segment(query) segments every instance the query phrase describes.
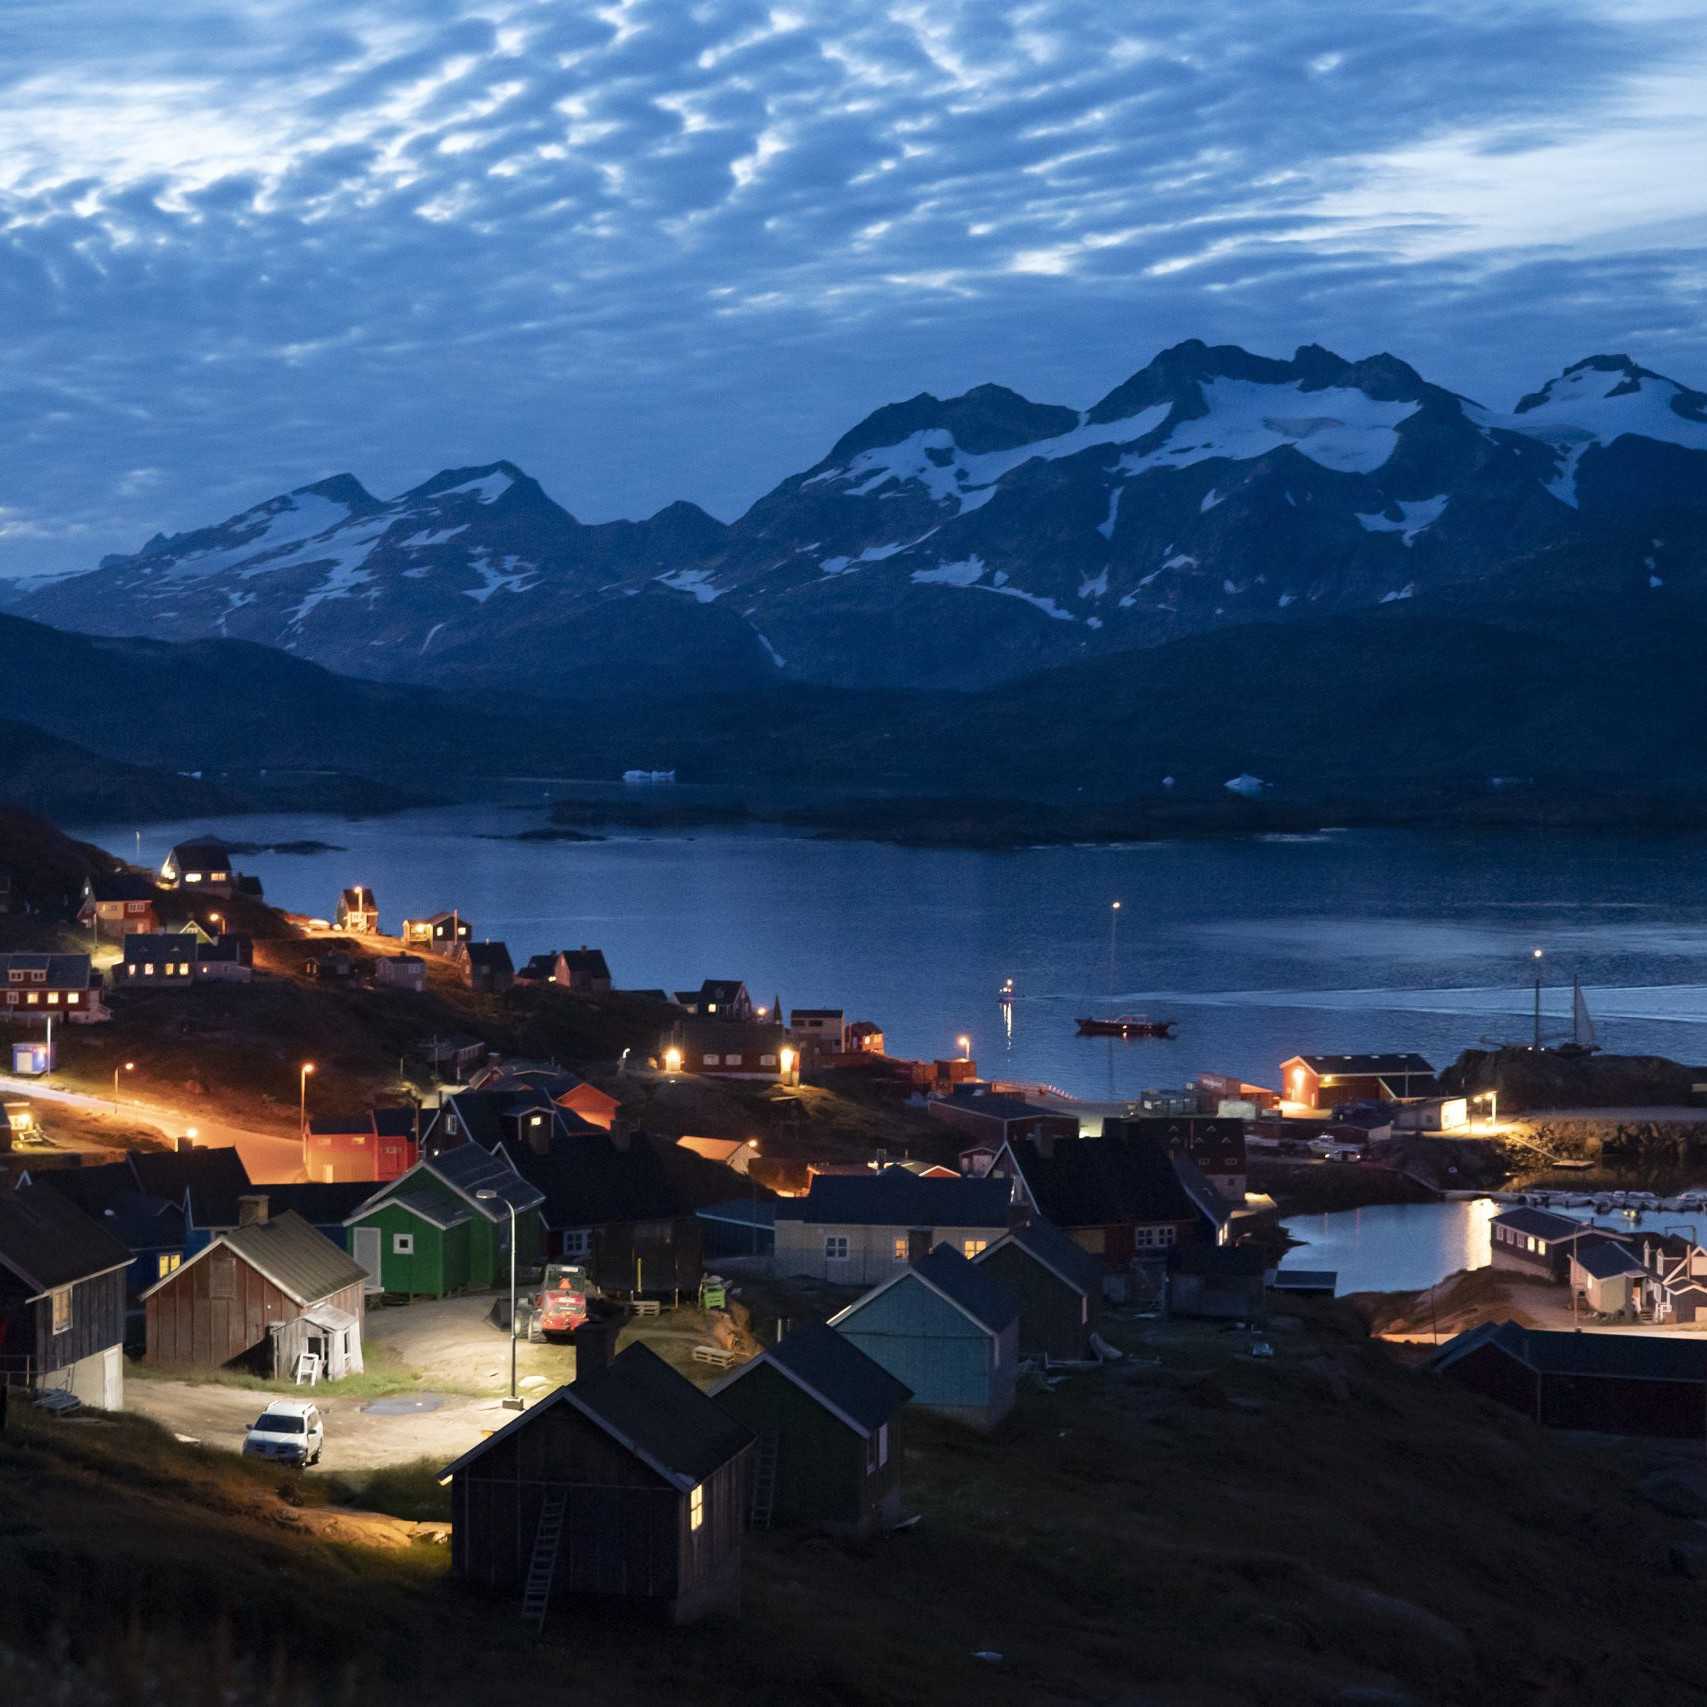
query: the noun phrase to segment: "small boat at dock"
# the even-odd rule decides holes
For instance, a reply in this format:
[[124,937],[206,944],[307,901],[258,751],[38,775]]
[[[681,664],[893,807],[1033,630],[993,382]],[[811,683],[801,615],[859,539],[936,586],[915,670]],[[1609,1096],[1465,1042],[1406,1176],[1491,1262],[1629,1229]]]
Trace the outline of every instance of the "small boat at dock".
[[1108,1036],[1126,1038],[1171,1038],[1178,1021],[1134,1015],[1122,1015],[1108,1018],[1082,1017],[1076,1019],[1078,1034],[1082,1036]]

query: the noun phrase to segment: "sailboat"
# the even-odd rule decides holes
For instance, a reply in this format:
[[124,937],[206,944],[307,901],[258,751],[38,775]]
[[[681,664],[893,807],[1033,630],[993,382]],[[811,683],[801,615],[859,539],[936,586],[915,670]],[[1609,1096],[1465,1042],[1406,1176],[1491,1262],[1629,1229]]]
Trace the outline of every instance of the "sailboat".
[[1572,1023],[1570,1039],[1558,1045],[1557,1052],[1564,1055],[1585,1056],[1598,1051],[1594,1023],[1579,979],[1573,976]]

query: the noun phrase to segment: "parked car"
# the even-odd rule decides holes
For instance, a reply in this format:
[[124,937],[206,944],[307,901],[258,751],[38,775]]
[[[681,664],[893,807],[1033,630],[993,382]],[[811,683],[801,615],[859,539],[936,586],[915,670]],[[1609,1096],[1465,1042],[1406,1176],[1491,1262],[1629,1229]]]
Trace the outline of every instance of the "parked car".
[[305,1467],[317,1463],[323,1451],[324,1429],[322,1418],[316,1405],[309,1401],[280,1400],[272,1402],[246,1433],[242,1454]]

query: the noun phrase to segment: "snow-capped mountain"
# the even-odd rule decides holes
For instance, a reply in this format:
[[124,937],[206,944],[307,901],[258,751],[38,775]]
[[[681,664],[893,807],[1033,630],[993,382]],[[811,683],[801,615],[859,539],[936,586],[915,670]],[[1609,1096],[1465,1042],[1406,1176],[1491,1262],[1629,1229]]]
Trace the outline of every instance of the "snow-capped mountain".
[[645,522],[583,526],[510,463],[447,472],[388,502],[345,474],[274,499],[208,530],[152,540],[138,553],[24,593],[19,613],[70,628],[171,637],[217,634],[267,641],[352,674],[445,682],[501,680],[523,690],[569,693],[741,682],[776,673],[850,685],[979,686],[1084,656],[1136,649],[1209,628],[1260,621],[1297,623],[1349,608],[1471,592],[1546,597],[1561,579],[1644,596],[1693,571],[1707,540],[1707,398],[1619,356],[1591,356],[1502,414],[1431,384],[1391,355],[1352,362],[1310,345],[1285,362],[1191,341],[1166,351],[1087,411],[1035,403],[993,384],[944,401],[927,394],[878,410],[727,528],[690,505],[676,504]]

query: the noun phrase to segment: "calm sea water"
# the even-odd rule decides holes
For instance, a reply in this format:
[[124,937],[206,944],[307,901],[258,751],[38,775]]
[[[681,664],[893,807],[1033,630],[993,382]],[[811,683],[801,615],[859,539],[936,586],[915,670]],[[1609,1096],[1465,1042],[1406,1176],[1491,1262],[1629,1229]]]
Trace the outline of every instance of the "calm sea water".
[[[156,864],[171,843],[206,829],[249,842],[323,840],[342,852],[244,857],[278,905],[329,918],[341,887],[363,881],[375,889],[388,930],[403,916],[458,905],[480,935],[506,939],[514,956],[585,943],[604,947],[619,986],[685,988],[708,976],[745,978],[758,1002],[840,1007],[881,1024],[895,1053],[949,1055],[964,1033],[983,1073],[1045,1081],[1088,1097],[1125,1097],[1211,1069],[1274,1085],[1279,1061],[1299,1051],[1418,1050],[1440,1066],[1482,1040],[1526,1040],[1531,1029],[1530,948],[1546,949],[1548,1029],[1564,1027],[1571,974],[1581,976],[1608,1047],[1707,1061],[1707,888],[1700,839],[1358,832],[990,853],[912,850],[750,830],[650,836],[620,831],[588,845],[490,840],[543,821],[539,809],[458,806],[360,822],[300,815],[150,825],[84,824],[73,833]],[[1075,1036],[1078,1014],[1140,1010],[1178,1018],[1177,1039],[1126,1043]],[[995,998],[1010,977],[1018,997],[1006,1011]],[[1110,902],[1123,902],[1112,937]]]

